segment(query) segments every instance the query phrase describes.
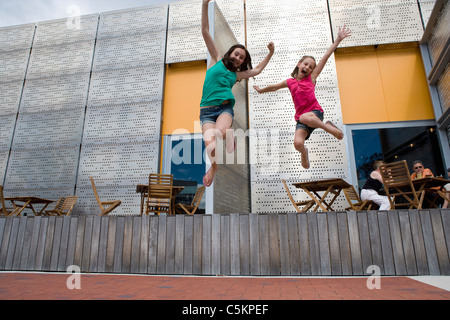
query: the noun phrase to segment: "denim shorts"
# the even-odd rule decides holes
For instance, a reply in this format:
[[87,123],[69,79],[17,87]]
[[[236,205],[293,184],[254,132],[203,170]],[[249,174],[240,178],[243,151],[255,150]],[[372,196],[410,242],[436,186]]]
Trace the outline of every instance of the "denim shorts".
[[[316,128],[312,128],[304,124],[299,121],[297,121],[296,131],[300,129],[302,129],[308,132],[308,135],[305,140],[307,140],[311,137],[310,136]],[[324,118],[324,114],[322,111],[316,110],[312,110],[311,112],[317,116],[322,122]]]
[[200,116],[201,126],[202,126],[206,123],[211,123],[215,124],[219,116],[223,114],[227,114],[231,116],[231,118],[234,118],[234,113],[233,109],[230,104],[223,104],[219,106],[205,107],[200,109]]

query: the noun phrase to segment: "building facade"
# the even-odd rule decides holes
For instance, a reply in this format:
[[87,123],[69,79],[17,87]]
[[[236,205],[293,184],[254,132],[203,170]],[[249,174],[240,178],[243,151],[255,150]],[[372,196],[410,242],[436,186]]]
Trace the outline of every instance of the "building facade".
[[[450,159],[448,136],[448,43],[448,2],[418,0],[378,1],[304,0],[218,0],[210,5],[211,24],[215,39],[223,51],[236,42],[246,44],[255,66],[267,53],[267,43],[275,41],[276,53],[262,74],[246,83],[238,83],[233,90],[238,102],[233,129],[242,133],[243,154],[236,153],[224,163],[213,187],[208,189],[202,206],[206,213],[259,213],[290,212],[294,210],[284,190],[281,179],[292,182],[339,177],[356,186],[362,187],[369,163],[376,159],[413,161],[420,158],[437,175],[445,175]],[[147,181],[149,172],[172,173],[178,181],[196,181],[198,186],[208,166],[204,152],[199,121],[199,105],[208,56],[201,34],[201,0],[189,0],[170,4],[116,11],[0,29],[0,115],[2,142],[0,146],[0,175],[7,195],[33,195],[51,199],[75,194],[80,197],[73,214],[98,214],[89,176],[95,179],[101,198],[122,199],[122,204],[114,214],[134,215],[139,213],[140,195],[136,193],[136,185]],[[259,96],[252,85],[264,86],[287,80],[302,55],[314,55],[318,61],[334,40],[339,27],[345,24],[352,30],[352,36],[341,43],[340,47],[330,59],[318,80],[316,94],[326,116],[346,132],[344,140],[338,141],[321,130],[315,131],[307,143],[310,152],[311,170],[302,170],[299,153],[293,147],[295,127],[293,103],[288,89]],[[299,200],[307,195],[291,190]],[[342,198],[337,208],[344,208],[345,204]]]

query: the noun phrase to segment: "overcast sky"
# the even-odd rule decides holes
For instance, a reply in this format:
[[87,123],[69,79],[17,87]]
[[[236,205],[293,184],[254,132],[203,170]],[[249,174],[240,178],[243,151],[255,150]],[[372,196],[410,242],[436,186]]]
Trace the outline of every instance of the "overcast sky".
[[79,12],[81,15],[139,7],[165,3],[176,2],[182,0],[0,0],[0,27],[24,24],[63,18],[72,16]]

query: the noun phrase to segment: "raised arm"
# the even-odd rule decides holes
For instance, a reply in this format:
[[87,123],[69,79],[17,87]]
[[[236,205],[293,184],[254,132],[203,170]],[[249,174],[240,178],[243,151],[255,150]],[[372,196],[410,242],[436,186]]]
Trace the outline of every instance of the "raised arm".
[[275,47],[273,42],[270,42],[268,46],[269,52],[269,54],[254,68],[253,69],[240,72],[237,72],[237,78],[238,80],[250,78],[260,74],[264,69],[267,65],[271,59],[274,53]]
[[317,78],[320,74],[325,66],[329,58],[334,52],[337,48],[342,40],[350,36],[351,36],[351,32],[349,28],[348,28],[344,25],[345,26],[341,29],[339,26],[339,30],[338,35],[335,41],[327,51],[315,68],[312,73],[311,76],[313,83],[315,83]]
[[263,93],[276,91],[283,88],[287,88],[288,86],[287,84],[287,80],[286,80],[282,82],[274,85],[268,86],[264,88],[261,88],[257,86],[253,86],[255,90],[259,93]]
[[203,0],[202,7],[202,34],[209,53],[210,53],[211,59],[211,65],[213,65],[218,62],[221,58],[221,56],[218,50],[215,45],[214,41],[210,33],[209,28],[209,24],[208,9],[210,0]]

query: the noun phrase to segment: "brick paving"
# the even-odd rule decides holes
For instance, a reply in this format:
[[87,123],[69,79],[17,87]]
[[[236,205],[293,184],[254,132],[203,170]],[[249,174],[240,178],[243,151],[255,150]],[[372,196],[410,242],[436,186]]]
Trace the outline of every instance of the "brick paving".
[[381,277],[381,289],[368,290],[367,285],[367,278],[362,277],[348,278],[318,278],[300,277],[296,278],[256,277],[251,278],[239,277],[186,277],[84,274],[80,275],[81,290],[69,290],[66,283],[71,274],[35,273],[0,273],[0,300],[7,300],[183,300],[332,300],[450,300],[450,292],[406,277]]

